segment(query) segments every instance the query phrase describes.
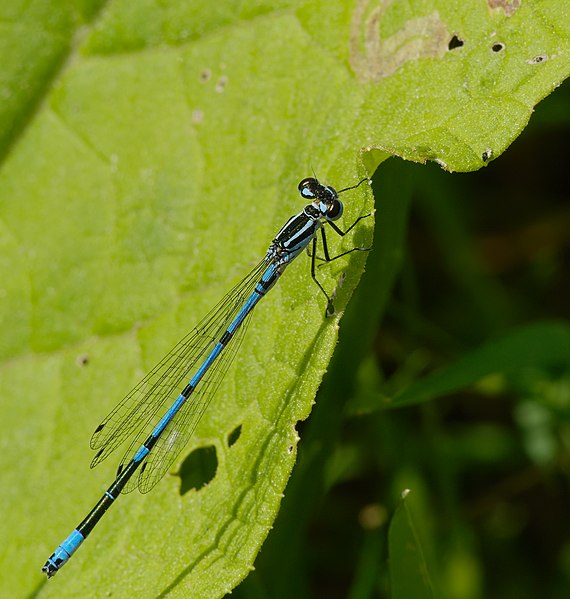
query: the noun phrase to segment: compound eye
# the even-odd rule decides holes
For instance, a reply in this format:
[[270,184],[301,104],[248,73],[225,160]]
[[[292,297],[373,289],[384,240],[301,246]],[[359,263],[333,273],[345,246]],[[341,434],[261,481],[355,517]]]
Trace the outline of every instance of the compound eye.
[[326,216],[328,220],[334,221],[341,217],[343,213],[343,205],[341,201],[337,199],[332,201],[330,206],[327,210]]
[[300,195],[304,198],[308,200],[313,200],[315,197],[315,193],[319,185],[317,179],[313,178],[305,178],[299,183],[298,188]]

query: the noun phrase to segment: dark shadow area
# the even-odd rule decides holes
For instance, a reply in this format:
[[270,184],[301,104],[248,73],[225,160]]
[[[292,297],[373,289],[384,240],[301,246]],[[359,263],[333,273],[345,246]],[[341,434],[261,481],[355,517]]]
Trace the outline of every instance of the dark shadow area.
[[240,438],[242,430],[242,425],[238,425],[228,436],[227,439],[227,443],[228,447],[232,447],[238,440]]
[[180,495],[183,495],[192,489],[200,490],[204,486],[210,482],[215,476],[218,464],[215,446],[199,447],[191,453],[183,462],[177,474],[181,478]]

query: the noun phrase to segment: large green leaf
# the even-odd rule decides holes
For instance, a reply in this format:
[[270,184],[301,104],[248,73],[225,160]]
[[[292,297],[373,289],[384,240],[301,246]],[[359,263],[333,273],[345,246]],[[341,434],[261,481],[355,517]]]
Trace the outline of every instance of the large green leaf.
[[[339,188],[356,182],[363,174],[358,155],[360,147],[375,147],[363,155],[369,174],[390,151],[413,160],[437,160],[451,169],[474,170],[501,153],[525,126],[534,105],[569,74],[569,22],[564,18],[565,0],[529,3],[436,1],[280,2],[170,2],[118,0],[113,3],[9,0],[0,7],[0,158],[0,284],[2,424],[2,595],[19,596],[39,589],[44,596],[221,596],[246,576],[275,516],[296,456],[296,421],[306,418],[336,342],[337,319],[323,319],[324,305],[301,257],[258,309],[238,359],[184,455],[201,446],[215,446],[218,463],[216,477],[203,489],[180,494],[180,479],[170,475],[148,496],[122,497],[63,572],[46,584],[38,570],[55,545],[75,526],[113,477],[115,463],[89,473],[88,436],[104,414],[262,255],[276,230],[301,204],[294,188],[298,180],[312,172]],[[320,272],[327,289],[338,288],[337,305],[340,315],[364,267],[361,253]],[[362,189],[346,195],[345,224],[369,210],[370,199]],[[370,218],[334,248],[368,244],[372,223]],[[227,436],[241,424],[240,438],[231,445]],[[342,288],[337,284],[344,270],[348,276]]]

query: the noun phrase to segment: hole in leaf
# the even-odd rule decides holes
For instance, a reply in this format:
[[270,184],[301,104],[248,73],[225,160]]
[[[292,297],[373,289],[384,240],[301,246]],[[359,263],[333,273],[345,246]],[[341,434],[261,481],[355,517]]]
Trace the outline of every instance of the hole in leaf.
[[458,35],[453,35],[448,44],[448,50],[451,50],[462,47],[464,45],[464,41],[457,36]]
[[180,495],[183,495],[192,489],[199,490],[213,479],[216,473],[218,463],[215,446],[210,446],[197,448],[184,460],[177,474],[181,478]]
[[500,52],[505,49],[505,44],[503,43],[494,43],[491,48],[493,52]]
[[548,56],[546,55],[538,55],[531,59],[526,61],[528,65],[529,64],[539,64],[548,60]]
[[242,427],[240,423],[228,436],[227,441],[227,443],[228,447],[232,447],[237,441],[241,435],[241,431]]
[[488,150],[483,151],[482,156],[482,161],[485,162],[489,160],[492,157],[493,153],[491,149],[486,149]]

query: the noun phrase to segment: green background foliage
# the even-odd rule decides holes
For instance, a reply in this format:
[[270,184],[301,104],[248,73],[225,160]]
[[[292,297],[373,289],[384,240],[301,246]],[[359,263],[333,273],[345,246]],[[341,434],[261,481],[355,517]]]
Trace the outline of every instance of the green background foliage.
[[[2,395],[1,596],[219,597],[239,584],[237,596],[464,597],[518,597],[529,588],[562,597],[570,579],[568,531],[548,524],[567,497],[569,331],[560,273],[568,220],[559,186],[566,170],[538,158],[567,125],[568,86],[546,100],[528,153],[503,152],[524,129],[536,105],[570,73],[570,25],[564,0],[470,2],[363,0],[348,2],[294,1],[206,2],[9,0],[0,6],[0,387]],[[373,188],[378,221],[365,276],[343,319],[337,348],[338,323],[367,261],[357,254],[318,271],[327,289],[336,290],[337,317],[325,320],[323,303],[301,256],[257,310],[237,360],[174,470],[147,496],[122,497],[66,568],[48,583],[38,571],[49,553],[76,525],[113,478],[116,460],[89,472],[88,437],[107,411],[260,258],[281,224],[302,205],[295,189],[299,180],[312,173],[340,189],[376,172]],[[364,187],[345,195],[345,225],[371,210],[372,196]],[[333,245],[337,252],[371,243],[373,218]],[[447,170],[474,171],[493,161],[481,180],[452,177],[434,165],[422,166],[384,159],[393,154],[417,162],[435,162]],[[536,568],[537,537],[550,548],[548,567]],[[547,184],[522,186],[525,175],[545,169]],[[189,479],[202,460],[204,481]]]

